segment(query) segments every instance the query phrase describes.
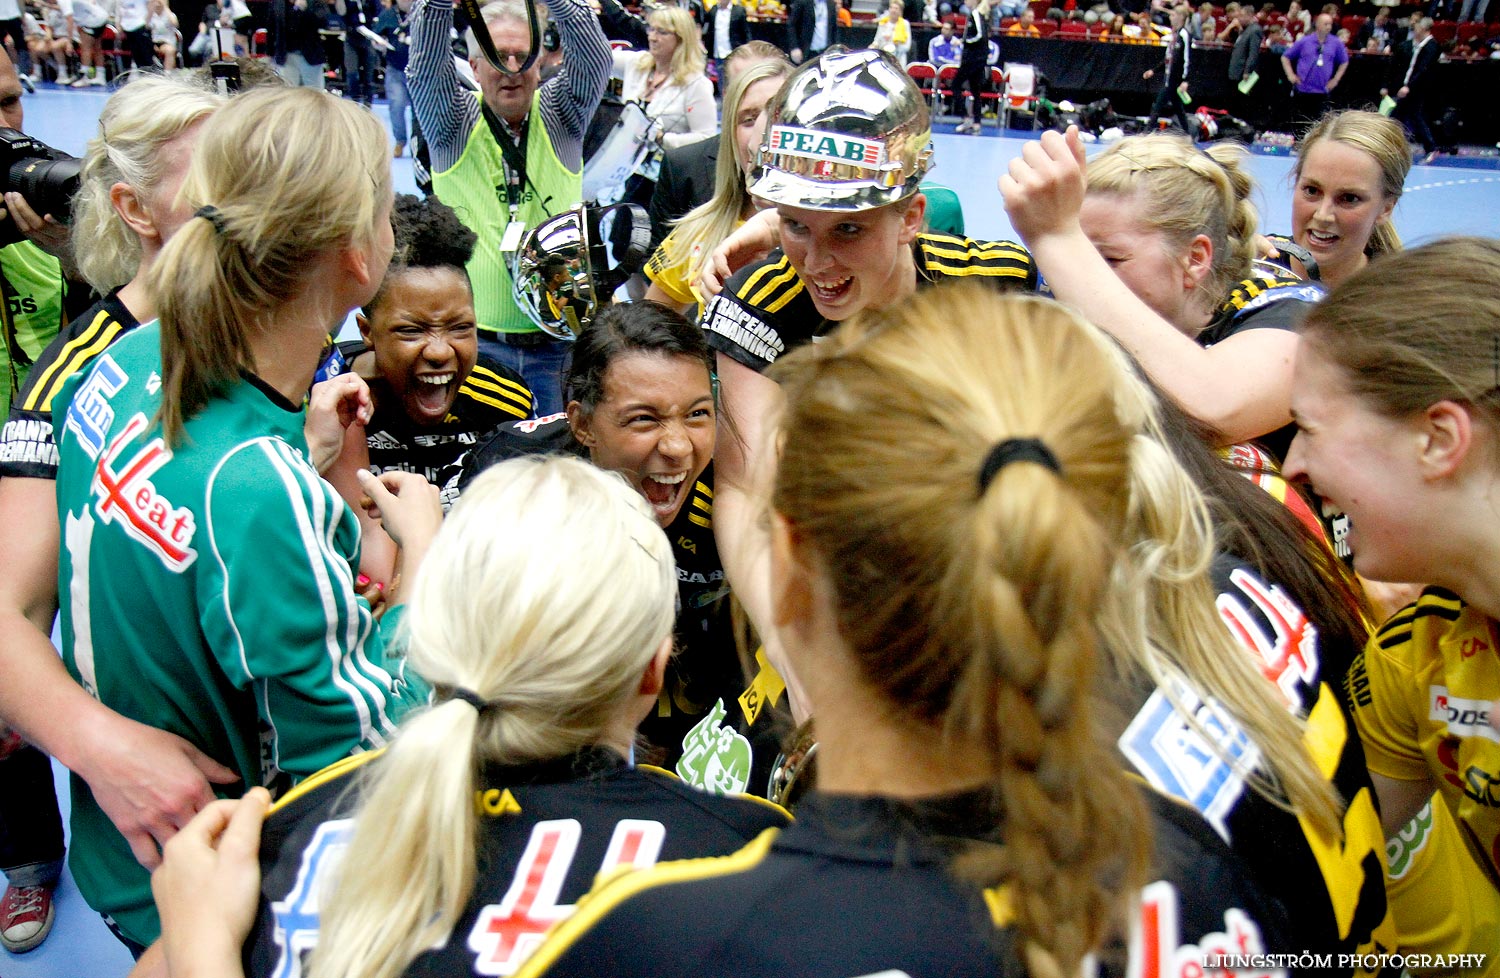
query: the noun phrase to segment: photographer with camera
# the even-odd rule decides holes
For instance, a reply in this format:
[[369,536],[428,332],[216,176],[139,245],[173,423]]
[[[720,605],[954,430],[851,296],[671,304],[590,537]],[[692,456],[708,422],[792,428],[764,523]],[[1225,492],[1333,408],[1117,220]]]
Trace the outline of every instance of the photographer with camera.
[[[11,398],[26,378],[30,365],[76,310],[67,307],[69,274],[68,230],[54,213],[65,215],[67,201],[77,183],[77,162],[23,135],[22,88],[16,68],[0,46],[0,127],[0,187],[4,193],[0,213],[0,278],[5,300],[0,317],[0,351],[4,358],[4,375],[0,377],[0,410],[8,411]],[[32,167],[30,174],[17,174],[17,163],[33,164],[37,158],[60,164]],[[34,191],[30,203],[18,184],[18,177]],[[86,298],[84,289],[74,289],[73,301]]]
[[506,70],[502,74],[480,52],[477,37],[470,37],[470,61],[482,91],[472,94],[461,85],[448,42],[453,16],[452,0],[417,0],[412,9],[411,47],[407,78],[416,117],[430,149],[433,190],[438,198],[455,209],[479,240],[468,266],[480,332],[480,352],[520,372],[536,398],[535,413],[539,418],[562,410],[561,374],[570,346],[541,332],[515,301],[510,265],[523,231],[577,204],[582,198],[582,141],[612,67],[611,51],[594,13],[584,0],[545,0],[564,52],[563,66],[543,85],[537,63],[527,63],[541,45],[531,45],[526,0],[496,0],[481,8],[482,25]]

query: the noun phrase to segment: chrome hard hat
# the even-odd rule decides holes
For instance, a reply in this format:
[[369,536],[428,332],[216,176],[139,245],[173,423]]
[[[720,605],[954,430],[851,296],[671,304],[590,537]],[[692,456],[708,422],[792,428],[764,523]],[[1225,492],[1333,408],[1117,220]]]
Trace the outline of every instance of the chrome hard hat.
[[930,111],[917,87],[890,54],[872,50],[851,51],[835,48],[793,72],[767,106],[768,121],[747,192],[770,203],[827,211],[865,210],[893,203],[915,194],[932,161]]
[[556,338],[571,341],[587,328],[603,306],[608,304],[617,287],[632,274],[641,270],[650,254],[650,219],[645,209],[633,203],[600,207],[579,205],[545,220],[524,232],[511,263],[514,299],[521,310],[544,332]]
[[515,255],[512,271],[514,297],[519,308],[543,331],[557,339],[573,341],[592,318],[596,310],[586,220],[580,208],[560,213],[527,230]]

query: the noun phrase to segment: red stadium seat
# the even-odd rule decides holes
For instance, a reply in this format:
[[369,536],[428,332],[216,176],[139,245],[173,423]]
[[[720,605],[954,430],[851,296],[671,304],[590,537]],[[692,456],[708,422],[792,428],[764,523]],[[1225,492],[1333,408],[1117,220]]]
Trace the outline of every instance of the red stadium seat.
[[[997,67],[991,66],[990,71],[990,83],[988,89],[980,93],[981,103],[992,103],[995,111],[997,126],[1003,127],[1001,118],[1002,113],[999,109],[999,103],[1002,97],[1005,84],[1005,77],[1002,71]],[[983,119],[983,111],[981,117],[981,124]]]
[[1088,28],[1082,21],[1074,20],[1068,20],[1063,22],[1058,31],[1058,36],[1076,40],[1085,39],[1088,33]]
[[933,64],[923,61],[916,61],[907,64],[907,74],[918,87],[922,94],[932,106],[935,114],[936,110],[937,84],[937,69]]
[[1432,36],[1439,44],[1446,45],[1450,44],[1456,39],[1458,26],[1456,22],[1443,20],[1435,21],[1432,27]]
[[1364,24],[1366,20],[1364,16],[1350,14],[1343,16],[1340,22],[1340,27],[1345,30],[1348,30],[1351,36],[1357,34]]
[[1058,26],[1056,22],[1051,20],[1043,20],[1039,19],[1036,24],[1042,38],[1047,38],[1052,36],[1058,31]]
[[256,58],[264,58],[268,56],[267,48],[268,44],[268,30],[264,28],[258,28],[251,34],[249,48],[249,56]]
[[124,35],[120,28],[113,24],[105,24],[98,38],[98,43],[104,62],[106,80],[115,78],[124,73],[126,63],[131,60],[131,52],[123,44]]
[[1470,22],[1459,24],[1457,32],[1457,39],[1459,43],[1466,43],[1472,46],[1476,45],[1483,41],[1486,25],[1478,22]]

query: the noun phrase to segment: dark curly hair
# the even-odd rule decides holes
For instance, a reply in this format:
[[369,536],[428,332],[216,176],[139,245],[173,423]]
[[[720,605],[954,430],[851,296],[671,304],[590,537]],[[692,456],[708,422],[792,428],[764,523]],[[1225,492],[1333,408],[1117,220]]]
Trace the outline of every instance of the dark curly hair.
[[380,302],[394,276],[407,269],[454,268],[466,274],[465,267],[472,256],[477,242],[477,235],[463,224],[453,209],[435,198],[396,194],[392,209],[392,221],[395,244],[392,261],[379,290],[363,310],[368,315]]

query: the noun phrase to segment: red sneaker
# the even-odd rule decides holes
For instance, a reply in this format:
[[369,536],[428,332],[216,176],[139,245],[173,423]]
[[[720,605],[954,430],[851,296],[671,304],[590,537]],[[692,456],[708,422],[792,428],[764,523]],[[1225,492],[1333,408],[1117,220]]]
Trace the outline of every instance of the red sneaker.
[[0,904],[0,945],[12,953],[22,953],[33,949],[43,943],[53,926],[55,913],[52,889],[38,886],[24,887],[8,886]]

